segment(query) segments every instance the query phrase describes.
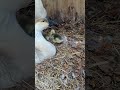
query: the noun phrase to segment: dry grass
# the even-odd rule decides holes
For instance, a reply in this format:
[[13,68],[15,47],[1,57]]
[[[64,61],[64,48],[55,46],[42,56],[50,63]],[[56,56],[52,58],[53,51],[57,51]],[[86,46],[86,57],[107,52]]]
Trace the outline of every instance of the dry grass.
[[[79,24],[78,26],[77,26],[70,24],[66,24],[62,26],[56,28],[58,29],[55,31],[61,35],[65,35],[67,38],[65,42],[61,44],[56,45],[57,51],[57,53],[55,57],[47,60],[43,62],[40,64],[36,65],[36,71],[35,80],[36,88],[40,90],[84,90],[85,79],[83,78],[85,77],[84,73],[85,49],[85,45],[84,41],[85,39],[83,34],[81,35],[79,31],[80,31],[81,27],[80,29],[80,23],[76,23]],[[84,29],[83,27],[82,29]]]
[[[119,59],[120,61],[120,53],[119,55],[120,49],[120,29],[119,31],[120,25],[120,16],[119,18],[120,13],[119,9],[120,5],[119,1],[114,2],[114,0],[108,1],[110,0],[97,0],[92,2],[88,0],[87,3],[89,3],[87,7],[86,8],[86,17],[89,17],[85,20],[87,20],[87,26],[86,30],[90,30],[92,33],[87,33],[86,40],[91,40],[93,39],[99,44],[93,44],[93,47],[97,47],[97,45],[100,47],[95,49],[97,50],[93,52],[86,50],[86,89],[95,90],[120,90],[120,70],[119,68],[120,64]],[[109,37],[108,42],[106,42],[107,40],[104,40],[105,42],[99,42],[99,37],[105,38],[107,37],[110,36],[110,39]],[[93,33],[94,31],[96,33]],[[89,48],[87,47],[86,47],[87,49]]]

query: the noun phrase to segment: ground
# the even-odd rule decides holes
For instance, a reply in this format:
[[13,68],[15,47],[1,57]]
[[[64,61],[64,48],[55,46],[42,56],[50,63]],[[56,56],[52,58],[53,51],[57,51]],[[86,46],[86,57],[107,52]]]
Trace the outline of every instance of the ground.
[[85,61],[86,69],[85,68],[86,74],[86,90],[120,90],[120,50],[120,29],[119,31],[120,25],[120,21],[119,23],[120,17],[119,18],[120,13],[120,9],[119,11],[120,4],[118,0],[116,0],[116,2],[113,1],[115,0],[95,0],[93,1],[85,1],[87,2],[86,5],[86,27],[86,57]]
[[77,22],[75,23],[68,23],[70,24],[65,23],[61,25],[58,27],[52,27],[56,32],[57,33],[61,35],[62,36],[63,34],[66,38],[65,42],[64,42],[60,44],[55,45],[57,49],[57,53],[55,57],[51,59],[47,60],[36,66],[36,77],[35,75],[36,83],[36,87],[40,90],[84,90],[85,78],[84,65],[85,67],[85,46],[84,29],[84,24],[79,23],[81,22]]

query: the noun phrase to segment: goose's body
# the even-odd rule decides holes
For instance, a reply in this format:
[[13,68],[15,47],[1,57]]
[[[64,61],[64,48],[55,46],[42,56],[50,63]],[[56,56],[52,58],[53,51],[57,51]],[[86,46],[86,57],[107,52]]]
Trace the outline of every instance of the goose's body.
[[47,14],[47,13],[43,5],[41,0],[35,0],[35,16],[36,20],[38,18],[46,18]]
[[31,0],[13,0],[11,3],[11,0],[0,0],[0,88],[6,88],[14,86],[18,83],[25,79],[26,79],[34,75],[34,43],[34,39],[27,35],[23,30],[18,23],[16,19],[16,11],[23,7],[27,5]]
[[40,63],[46,59],[53,57],[56,53],[56,49],[54,45],[49,42],[43,37],[42,32],[43,30],[47,28],[49,24],[48,23],[48,22],[41,20],[40,20],[36,22],[35,25],[35,55],[36,53],[35,58],[36,56],[35,61],[36,63]]

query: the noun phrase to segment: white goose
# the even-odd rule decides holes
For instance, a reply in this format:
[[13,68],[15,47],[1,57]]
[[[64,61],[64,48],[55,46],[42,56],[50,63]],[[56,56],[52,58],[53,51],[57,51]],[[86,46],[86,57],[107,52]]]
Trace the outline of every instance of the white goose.
[[49,25],[47,21],[48,20],[42,19],[37,19],[35,23],[35,63],[40,63],[46,59],[53,57],[56,53],[56,49],[54,45],[49,42],[43,37],[42,32],[42,31],[48,27]]
[[6,88],[10,87],[15,86],[17,82],[21,82],[20,81],[28,78],[34,75],[34,43],[34,39],[27,35],[19,25],[16,19],[16,11],[23,7],[28,5],[31,1],[32,0],[0,0],[0,88]]
[[35,19],[36,17],[35,26],[35,61],[36,65],[38,63],[40,63],[46,59],[53,57],[56,53],[56,49],[54,45],[49,42],[43,37],[42,32],[42,31],[48,27],[49,25],[49,24],[45,18],[46,18],[47,14],[47,13],[43,5],[41,0],[35,0]]

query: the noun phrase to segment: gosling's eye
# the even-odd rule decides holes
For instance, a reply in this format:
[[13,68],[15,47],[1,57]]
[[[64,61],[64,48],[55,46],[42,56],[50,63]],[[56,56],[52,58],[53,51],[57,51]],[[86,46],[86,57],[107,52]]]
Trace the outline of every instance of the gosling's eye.
[[45,22],[44,20],[43,22]]

